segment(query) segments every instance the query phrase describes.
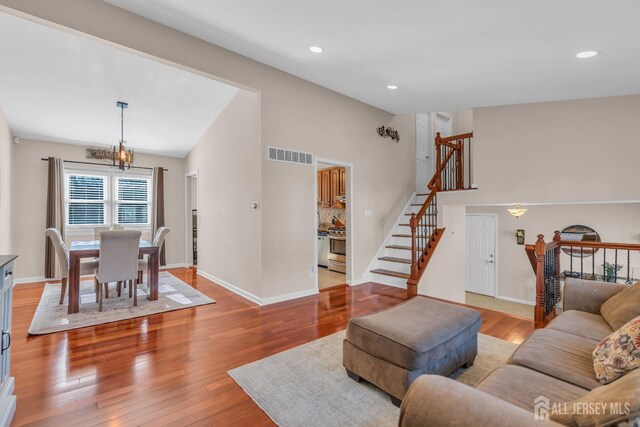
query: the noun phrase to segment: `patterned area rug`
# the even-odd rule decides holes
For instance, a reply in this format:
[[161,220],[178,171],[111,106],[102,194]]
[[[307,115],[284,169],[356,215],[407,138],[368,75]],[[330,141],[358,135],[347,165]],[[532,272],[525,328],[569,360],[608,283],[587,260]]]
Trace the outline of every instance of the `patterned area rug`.
[[95,301],[94,284],[93,280],[85,280],[80,283],[80,313],[67,314],[67,306],[68,292],[63,305],[59,304],[60,290],[61,283],[50,283],[46,284],[39,303],[28,331],[30,335],[39,335],[74,329],[148,315],[215,303],[216,302],[164,270],[159,276],[159,298],[155,302],[147,299],[147,290],[144,284],[138,286],[138,306],[133,307],[133,299],[128,297],[128,289],[122,291],[122,296],[118,298],[114,283],[110,284],[109,297],[104,299],[103,306],[103,312],[98,312],[98,305]]
[[[267,414],[279,426],[398,426],[399,409],[391,403],[388,395],[364,381],[358,383],[348,378],[342,365],[342,343],[346,332],[342,331],[227,372]],[[478,334],[478,355],[472,368],[455,371],[451,378],[474,387],[496,368],[505,364],[518,345],[485,335]]]

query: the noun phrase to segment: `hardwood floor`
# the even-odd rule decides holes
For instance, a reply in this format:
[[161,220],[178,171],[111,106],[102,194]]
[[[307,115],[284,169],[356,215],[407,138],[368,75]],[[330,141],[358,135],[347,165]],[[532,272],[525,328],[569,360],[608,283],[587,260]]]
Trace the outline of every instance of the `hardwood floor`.
[[[48,335],[28,338],[26,332],[39,301],[44,284],[17,285],[14,291],[12,373],[16,378],[17,409],[13,425],[54,425],[75,426],[104,425],[274,425],[266,415],[227,374],[228,370],[342,330],[350,318],[392,306],[405,300],[405,290],[370,283],[353,287],[340,287],[327,290],[317,295],[261,308],[197,275],[190,269],[172,269],[171,273],[216,300],[215,304]],[[481,332],[518,343],[534,328],[531,321],[481,309],[484,321]]]

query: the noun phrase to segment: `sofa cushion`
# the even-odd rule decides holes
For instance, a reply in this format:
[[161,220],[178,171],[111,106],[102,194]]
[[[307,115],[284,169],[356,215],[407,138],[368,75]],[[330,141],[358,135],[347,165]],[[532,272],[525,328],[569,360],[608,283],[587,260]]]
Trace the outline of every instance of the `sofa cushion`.
[[600,310],[603,317],[612,328],[613,330],[617,330],[631,320],[640,315],[640,280],[605,301],[601,306]]
[[522,345],[512,355],[511,362],[522,365],[586,389],[590,390],[601,385],[595,378],[595,374],[593,366],[592,353],[598,341],[572,335],[561,331],[549,329],[538,329],[532,333]]
[[593,361],[596,378],[601,384],[606,384],[624,375],[628,372],[637,368],[640,361],[640,316],[629,322],[600,342],[593,352]]
[[592,340],[599,341],[605,338],[614,331],[601,315],[574,310],[569,310],[554,318],[550,324],[545,327],[549,329],[557,330]]
[[444,358],[469,341],[476,339],[481,323],[481,317],[479,312],[467,308],[422,297],[415,297],[403,303],[386,310],[369,315],[351,319],[346,330],[346,339],[360,349],[381,359],[409,370],[419,369],[429,361]]
[[506,365],[495,370],[480,383],[476,388],[527,410],[533,412],[535,399],[542,395],[548,398],[552,403],[578,399],[586,395],[589,391],[558,379],[524,367],[515,365]]
[[557,413],[551,412],[550,419],[565,425],[584,426],[612,426],[636,419],[640,414],[640,402],[639,398],[640,382],[640,370],[636,370],[607,385],[596,388],[584,396],[561,406],[562,411]]

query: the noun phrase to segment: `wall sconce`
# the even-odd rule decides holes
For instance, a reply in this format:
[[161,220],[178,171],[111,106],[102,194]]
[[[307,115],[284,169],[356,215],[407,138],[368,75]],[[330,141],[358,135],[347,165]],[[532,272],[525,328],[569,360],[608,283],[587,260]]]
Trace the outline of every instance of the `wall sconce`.
[[523,229],[518,229],[516,232],[517,245],[524,245],[525,243],[525,232]]
[[511,209],[507,209],[508,211],[513,217],[518,218],[524,214],[527,210],[526,208],[523,208],[519,205],[521,204],[517,204]]
[[391,127],[388,127],[382,126],[378,128],[377,129],[377,133],[378,133],[380,137],[387,138],[387,137],[391,138],[394,142],[399,142],[400,138],[397,130]]

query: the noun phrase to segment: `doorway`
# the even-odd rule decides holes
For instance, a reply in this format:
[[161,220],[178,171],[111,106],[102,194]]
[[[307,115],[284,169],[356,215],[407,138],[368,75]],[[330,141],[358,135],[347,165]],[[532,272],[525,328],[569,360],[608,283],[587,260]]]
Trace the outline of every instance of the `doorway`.
[[452,135],[452,117],[446,113],[438,112],[437,111],[435,121],[435,133],[439,132],[443,137],[450,136]]
[[432,113],[425,113],[416,115],[416,188],[418,193],[424,192],[427,185],[435,172],[434,141],[434,135],[432,123]]
[[187,266],[197,270],[198,264],[198,225],[200,216],[198,210],[199,201],[198,182],[198,171],[185,174],[185,196],[186,222],[187,226],[186,233],[186,258]]
[[317,289],[322,290],[338,286],[345,286],[350,280],[352,276],[353,247],[352,218],[352,176],[353,168],[352,164],[338,161],[316,158],[315,164],[316,180],[316,193],[314,211],[314,234],[317,235],[312,269],[315,273],[315,281]]
[[466,291],[474,293],[494,297],[496,293],[496,267],[497,263],[496,254],[496,243],[497,215],[493,214],[468,214],[466,218],[467,268]]

